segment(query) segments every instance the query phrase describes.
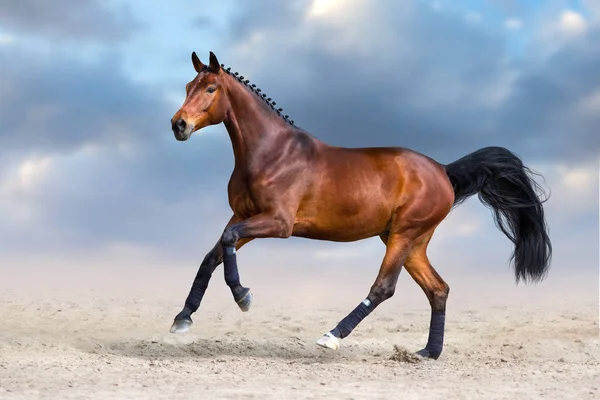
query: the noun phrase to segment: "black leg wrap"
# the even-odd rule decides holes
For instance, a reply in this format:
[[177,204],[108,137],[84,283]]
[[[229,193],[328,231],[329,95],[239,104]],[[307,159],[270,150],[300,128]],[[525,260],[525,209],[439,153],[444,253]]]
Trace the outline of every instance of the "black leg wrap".
[[235,250],[235,247],[223,247],[223,256],[224,272],[225,280],[228,286],[240,285],[240,281]]
[[330,332],[335,336],[341,339],[349,336],[352,331],[363,319],[369,315],[374,308],[370,300],[366,299],[358,305],[351,313],[338,323],[338,325]]
[[427,355],[431,358],[436,359],[442,354],[444,338],[445,320],[445,312],[436,311],[432,311],[431,315],[429,336],[427,344],[424,350],[426,350],[429,354]]
[[249,291],[249,289],[245,288],[241,285],[240,280],[236,257],[235,247],[229,246],[223,248],[223,253],[224,275],[226,283],[230,288],[236,302],[242,300]]
[[185,308],[182,313],[188,309],[190,314],[196,311],[199,307],[208,285],[211,278],[212,273],[205,270],[203,265],[199,270],[195,278],[193,283],[192,288],[185,302]]

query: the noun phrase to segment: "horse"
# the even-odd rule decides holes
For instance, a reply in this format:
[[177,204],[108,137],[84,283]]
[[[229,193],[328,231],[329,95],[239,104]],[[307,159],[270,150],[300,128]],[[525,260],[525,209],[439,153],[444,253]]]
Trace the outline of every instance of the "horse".
[[271,98],[242,76],[221,64],[211,50],[208,65],[202,63],[194,51],[191,57],[196,76],[186,85],[186,98],[170,121],[176,141],[187,141],[194,132],[211,125],[224,124],[231,140],[235,162],[228,186],[228,201],[233,213],[217,242],[202,261],[182,310],[174,319],[170,333],[185,333],[192,327],[192,313],[197,312],[214,270],[223,262],[225,281],[240,309],[245,312],[251,308],[253,293],[241,284],[236,255],[241,247],[257,238],[285,238],[294,237],[337,242],[351,242],[378,236],[385,245],[385,253],[377,275],[366,297],[332,329],[317,340],[316,345],[338,351],[341,342],[380,304],[394,295],[398,277],[403,267],[424,292],[431,307],[427,344],[417,354],[437,361],[443,351],[447,300],[450,287],[432,266],[427,255],[427,247],[436,229],[454,207],[476,194],[484,205],[491,209],[496,225],[515,246],[510,261],[513,265],[516,282],[537,283],[545,279],[549,270],[552,250],[543,207],[543,190],[534,178],[537,173],[525,166],[519,156],[503,147],[484,147],[446,165],[411,149],[400,147],[345,148],[327,144],[296,125]]

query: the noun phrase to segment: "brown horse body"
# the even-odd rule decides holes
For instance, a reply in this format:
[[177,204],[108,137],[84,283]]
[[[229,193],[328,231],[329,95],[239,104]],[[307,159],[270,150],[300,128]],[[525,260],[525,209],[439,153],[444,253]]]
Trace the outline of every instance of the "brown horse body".
[[377,277],[366,299],[331,331],[317,341],[321,346],[338,349],[340,338],[345,337],[379,304],[393,295],[398,277],[403,265],[424,291],[431,305],[432,311],[429,341],[420,355],[437,358],[442,350],[446,300],[450,289],[429,263],[426,248],[436,228],[455,204],[476,193],[493,209],[500,227],[515,244],[515,265],[517,278],[541,279],[547,270],[551,248],[546,232],[541,204],[534,192],[535,184],[527,175],[527,170],[513,154],[502,148],[484,148],[446,167],[423,155],[405,148],[347,148],[330,146],[300,129],[273,107],[273,103],[241,77],[227,72],[211,52],[209,65],[203,65],[193,52],[192,60],[198,76],[186,86],[187,98],[171,121],[176,140],[185,141],[195,130],[223,122],[230,136],[236,163],[228,187],[229,203],[234,214],[214,248],[208,253],[199,269],[183,310],[175,319],[171,332],[186,332],[191,326],[191,314],[198,309],[212,273],[220,263],[224,262],[225,278],[241,310],[248,311],[252,297],[250,290],[241,286],[237,265],[236,250],[255,238],[286,238],[292,236],[321,240],[348,242],[379,236],[386,245],[386,252]]

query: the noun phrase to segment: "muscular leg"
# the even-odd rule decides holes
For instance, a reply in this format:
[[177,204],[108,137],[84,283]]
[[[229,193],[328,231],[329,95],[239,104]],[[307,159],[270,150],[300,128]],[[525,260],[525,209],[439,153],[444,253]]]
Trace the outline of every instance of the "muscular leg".
[[229,248],[234,247],[239,240],[250,238],[286,238],[292,235],[293,223],[293,217],[283,213],[272,212],[255,215],[245,220],[228,225],[224,231],[221,239],[221,243],[224,248]]
[[230,287],[235,300],[243,311],[247,310],[250,304],[252,298],[249,289],[245,288],[240,284],[236,253],[236,246],[249,238],[264,238],[268,237],[275,238],[285,238],[291,235],[293,226],[292,219],[283,217],[280,213],[265,213],[256,215],[245,220],[231,225],[226,228],[221,239],[226,284]]
[[[188,331],[192,324],[191,314],[197,311],[199,307],[210,280],[214,271],[223,260],[222,246],[220,240],[207,254],[201,264],[196,275],[183,309],[176,317],[170,331],[173,333],[183,333]],[[251,238],[246,238],[235,243],[237,250],[253,239]],[[238,221],[237,217],[232,217],[227,225],[226,229]]]
[[366,299],[361,303],[333,329],[318,340],[317,344],[323,347],[327,347],[336,350],[339,348],[339,340],[348,336],[358,324],[372,312],[379,304],[393,296],[397,281],[399,275],[410,248],[410,240],[406,237],[399,234],[390,234],[385,241],[386,243],[386,253],[377,277]]
[[384,245],[387,245],[388,238],[388,234],[386,233],[387,234],[383,234],[379,235],[380,238]]
[[431,265],[427,257],[426,252],[427,246],[433,233],[432,231],[420,242],[413,247],[404,265],[407,271],[425,293],[431,305],[431,316],[428,340],[426,347],[418,352],[420,356],[436,359],[439,357],[443,349],[446,303],[449,292],[449,287]]

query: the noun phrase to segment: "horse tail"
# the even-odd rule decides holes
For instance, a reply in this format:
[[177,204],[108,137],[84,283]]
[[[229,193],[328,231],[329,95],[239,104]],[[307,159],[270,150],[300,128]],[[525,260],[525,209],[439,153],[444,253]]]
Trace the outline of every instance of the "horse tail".
[[548,232],[542,205],[547,199],[541,200],[536,191],[545,195],[544,191],[533,178],[534,173],[524,165],[519,157],[503,147],[486,147],[473,152],[445,166],[446,171],[455,192],[454,207],[477,193],[481,202],[492,210],[496,225],[514,244],[514,251],[510,259],[513,263],[517,285],[521,279],[526,282],[539,282],[545,278],[550,265],[552,247]]

